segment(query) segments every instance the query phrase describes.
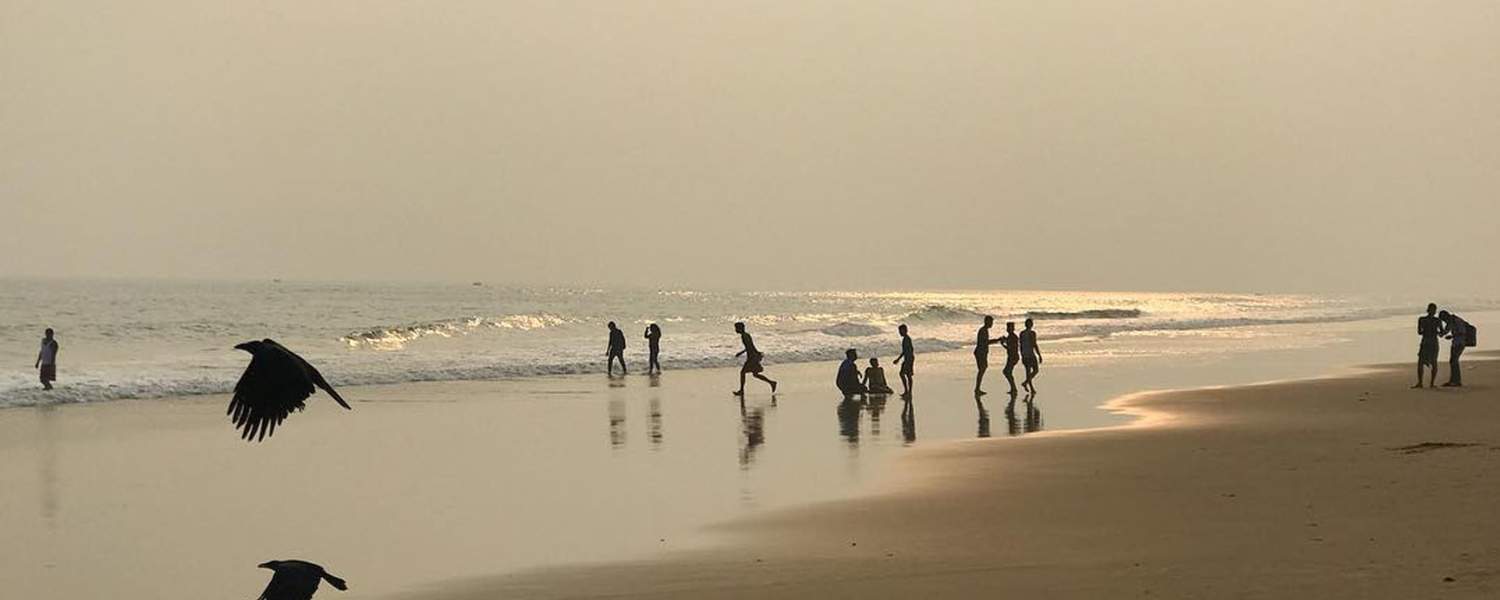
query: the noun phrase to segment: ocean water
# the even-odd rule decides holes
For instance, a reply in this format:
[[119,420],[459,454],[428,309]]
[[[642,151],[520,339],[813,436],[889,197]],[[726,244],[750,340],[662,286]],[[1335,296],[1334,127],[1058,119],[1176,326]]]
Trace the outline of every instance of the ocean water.
[[[3,280],[0,291],[0,407],[165,397],[228,392],[250,357],[231,346],[250,339],[274,338],[311,360],[334,385],[494,379],[601,371],[608,323],[614,320],[626,331],[632,368],[644,368],[644,325],[658,322],[664,331],[662,361],[667,369],[732,365],[740,345],[731,324],[746,321],[770,364],[838,359],[846,347],[859,347],[863,356],[891,356],[898,346],[897,324],[908,323],[919,352],[954,350],[970,345],[983,314],[993,314],[1000,323],[1032,316],[1053,356],[1085,355],[1104,361],[1135,346],[1085,342],[1178,335],[1198,331],[1239,331],[1250,337],[1270,325],[1368,320],[1418,312],[1425,300],[1370,296],[1010,291],[855,292],[736,292],[693,290],[541,288],[448,284],[354,284],[283,282],[56,281]],[[42,393],[32,368],[41,330],[54,327],[61,343],[58,389]],[[1488,310],[1500,303],[1473,298],[1455,301],[1467,309]]]

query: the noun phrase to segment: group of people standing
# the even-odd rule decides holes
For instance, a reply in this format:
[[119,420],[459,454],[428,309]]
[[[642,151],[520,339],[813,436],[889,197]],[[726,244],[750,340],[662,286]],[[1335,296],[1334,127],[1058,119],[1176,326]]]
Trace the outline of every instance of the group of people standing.
[[1451,340],[1449,359],[1450,373],[1449,380],[1442,385],[1446,387],[1462,387],[1461,356],[1466,348],[1477,345],[1477,329],[1458,315],[1445,310],[1439,311],[1435,302],[1427,305],[1426,314],[1418,319],[1417,330],[1420,337],[1417,371],[1417,381],[1413,388],[1422,388],[1424,368],[1430,368],[1428,379],[1428,387],[1436,387],[1435,380],[1437,375],[1440,338],[1446,338]]
[[1031,392],[1035,392],[1034,380],[1040,369],[1043,359],[1037,340],[1033,319],[1028,317],[1024,321],[1024,330],[1017,334],[1014,322],[1006,322],[1006,335],[998,338],[989,338],[989,332],[994,322],[993,316],[985,316],[983,325],[977,332],[976,346],[974,352],[977,368],[974,392],[976,396],[984,395],[982,388],[983,379],[988,367],[988,358],[989,346],[998,343],[1006,350],[1006,362],[1002,371],[1009,384],[1009,394],[1014,395],[1019,393],[1012,370],[1019,362],[1025,368],[1025,379],[1020,386]]

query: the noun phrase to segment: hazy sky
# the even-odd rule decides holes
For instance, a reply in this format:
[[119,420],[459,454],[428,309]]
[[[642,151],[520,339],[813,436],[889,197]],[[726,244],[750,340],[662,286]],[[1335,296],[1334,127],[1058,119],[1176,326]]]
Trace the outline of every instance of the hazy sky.
[[1492,267],[1500,246],[1500,4],[1492,1],[1397,2],[849,1],[766,0],[754,2],[257,1],[253,2],[0,0],[0,275],[482,280],[496,282],[759,288],[1053,288],[1290,291],[1378,291],[1419,284],[1463,292],[1500,293]]

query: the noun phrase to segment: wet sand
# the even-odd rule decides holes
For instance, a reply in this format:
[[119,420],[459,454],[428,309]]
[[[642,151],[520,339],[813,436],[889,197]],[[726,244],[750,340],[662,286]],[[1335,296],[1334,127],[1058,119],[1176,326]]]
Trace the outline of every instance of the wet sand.
[[1463,389],[1411,390],[1410,365],[1395,365],[1344,377],[1240,387],[1133,395],[1115,405],[1144,417],[1130,425],[1086,432],[1043,433],[1001,443],[978,441],[937,445],[905,454],[879,493],[733,521],[717,529],[734,542],[723,548],[676,553],[658,560],[549,570],[459,582],[409,596],[445,600],[600,597],[619,598],[951,598],[1018,596],[1062,598],[1142,597],[1335,598],[1492,597],[1500,593],[1500,476],[1500,394],[1496,394],[1500,363],[1475,352]]
[[[766,581],[837,588],[860,578],[986,571],[994,560],[1050,556],[1047,549],[1070,540],[1086,551],[1109,549],[1091,536],[1102,530],[1128,549],[1139,531],[1104,524],[1172,506],[1167,497],[1140,496],[1132,481],[1175,486],[1195,465],[1236,466],[1236,454],[1210,438],[1263,417],[1234,405],[1156,425],[1057,435],[1054,430],[1121,425],[1131,419],[1096,407],[1109,398],[1153,384],[1180,387],[1308,375],[1395,351],[1381,346],[1405,321],[1349,325],[1336,344],[1291,350],[1244,351],[1237,332],[1203,332],[1193,339],[1131,340],[1140,356],[1098,358],[1086,350],[1048,360],[1037,401],[1008,408],[1001,376],[993,369],[983,404],[971,396],[972,358],[963,352],[921,355],[914,416],[906,419],[899,399],[843,407],[831,387],[833,364],[771,364],[771,374],[785,383],[776,403],[754,381],[744,405],[730,397],[735,371],[713,368],[610,380],[601,375],[363,387],[342,390],[356,410],[346,413],[320,395],[262,445],[241,443],[223,415],[225,396],[0,410],[0,586],[6,597],[154,599],[254,595],[268,576],[253,565],[273,558],[303,558],[323,563],[352,583],[339,598],[588,596],[623,593],[691,595],[722,587],[754,595]],[[1343,410],[1282,410],[1292,430],[1339,426]],[[1404,444],[1409,416],[1385,414],[1395,432],[1368,435],[1376,446]],[[1185,429],[1199,444],[1185,449],[1165,437],[1185,420],[1217,430]],[[1001,564],[1072,579],[1029,559]],[[1283,442],[1319,452],[1317,442],[1265,435]],[[1275,335],[1306,337],[1309,326],[1292,326]],[[1012,438],[1003,443],[960,443],[982,437]],[[1120,440],[1148,445],[1117,454]],[[1423,430],[1450,434],[1447,424],[1429,423]],[[1137,398],[1130,411],[1157,405]],[[620,566],[569,570],[583,563]]]

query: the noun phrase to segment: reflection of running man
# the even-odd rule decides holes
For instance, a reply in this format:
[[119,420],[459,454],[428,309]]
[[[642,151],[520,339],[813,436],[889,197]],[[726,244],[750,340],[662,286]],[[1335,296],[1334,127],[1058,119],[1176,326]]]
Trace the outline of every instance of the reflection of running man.
[[1428,386],[1435,387],[1435,383],[1439,345],[1438,339],[1441,332],[1441,323],[1436,315],[1438,306],[1434,303],[1430,303],[1427,307],[1426,315],[1418,318],[1417,331],[1420,337],[1417,371],[1418,379],[1413,389],[1422,388],[1422,378],[1424,366],[1431,368]]
[[747,331],[743,322],[737,322],[734,326],[736,332],[740,334],[744,348],[736,356],[744,355],[746,357],[740,375],[740,382],[739,389],[733,394],[743,396],[746,377],[748,373],[769,384],[772,394],[776,392],[777,382],[763,375],[764,369],[762,364],[763,354],[756,348],[750,335]]
[[1033,327],[1033,321],[1030,317],[1024,321],[1024,329],[1019,336],[1019,344],[1022,362],[1026,372],[1026,378],[1021,385],[1034,394],[1036,390],[1032,381],[1039,372],[1039,366],[1043,360],[1037,341],[1036,333]]
[[990,339],[988,336],[994,320],[992,316],[984,316],[983,326],[976,332],[976,345],[974,351],[977,370],[974,392],[977,396],[986,394],[981,388],[983,378],[988,366],[988,358],[989,346],[1001,342],[1000,338]]
[[914,369],[914,348],[912,340],[909,335],[907,325],[903,324],[897,328],[902,338],[900,355],[893,361],[900,366],[899,375],[903,388],[902,398],[909,398],[912,392]]

